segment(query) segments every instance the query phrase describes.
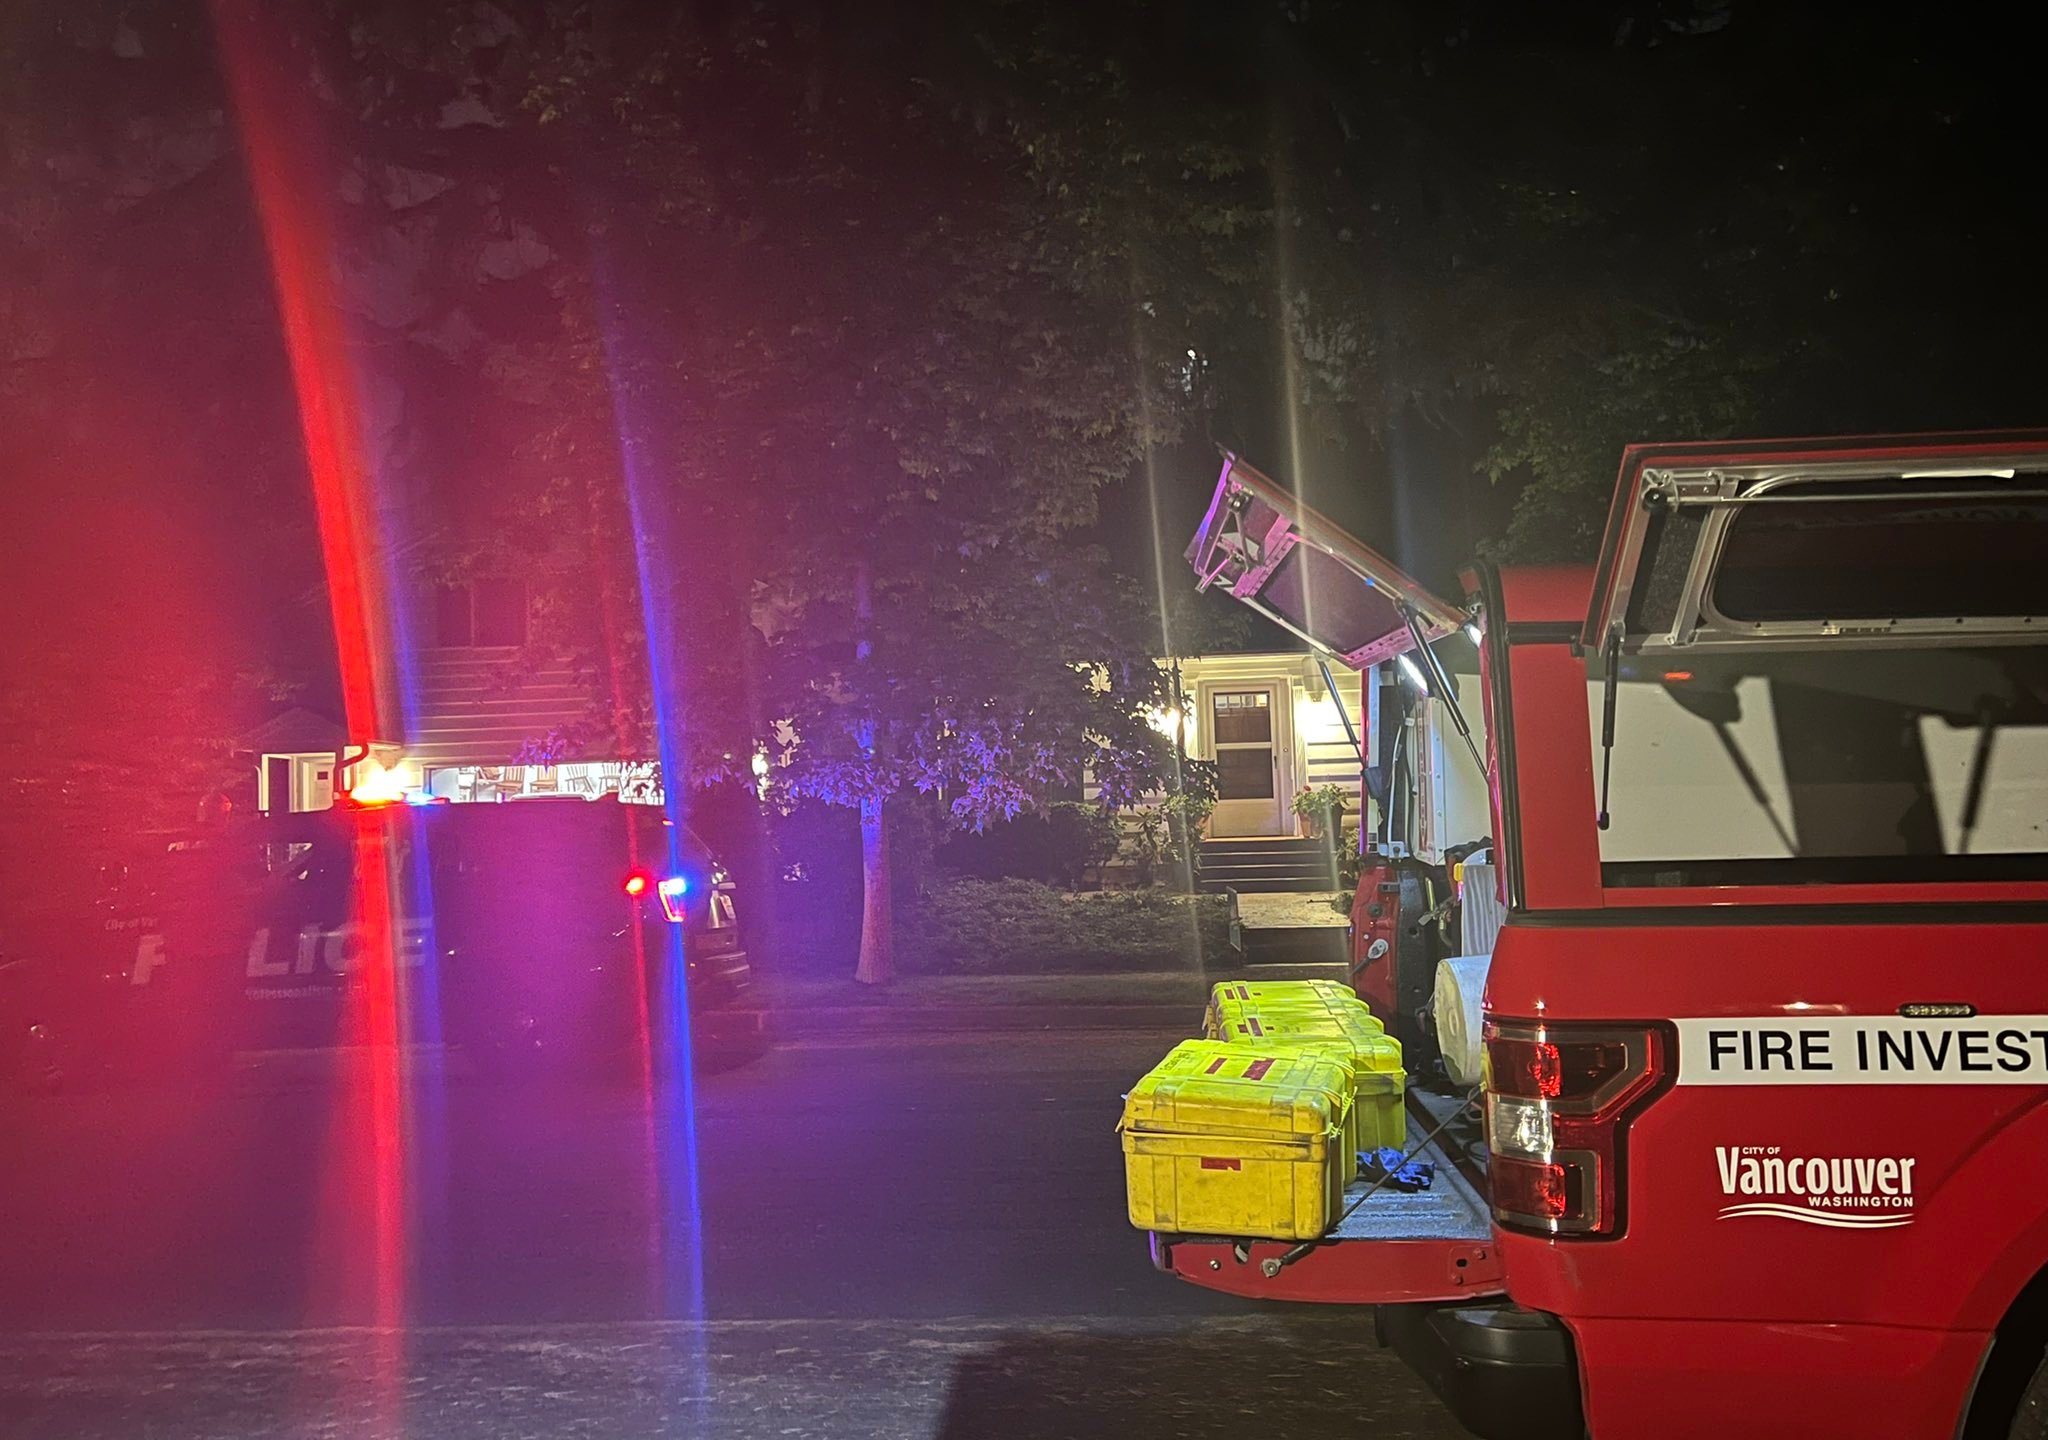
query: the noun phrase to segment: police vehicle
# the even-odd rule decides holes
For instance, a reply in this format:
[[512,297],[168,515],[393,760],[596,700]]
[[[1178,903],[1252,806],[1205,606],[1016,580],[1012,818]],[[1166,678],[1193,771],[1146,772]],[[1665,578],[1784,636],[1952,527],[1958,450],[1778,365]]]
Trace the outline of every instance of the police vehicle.
[[182,835],[138,837],[82,891],[15,909],[0,935],[0,1084],[43,1089],[93,1077],[221,1070],[247,1052],[389,1043],[462,1052],[484,1067],[661,1065],[677,1052],[679,1027],[699,1034],[740,1017],[750,974],[731,877],[699,839],[652,807],[576,799],[539,799],[491,805],[345,805],[323,811],[218,821]]

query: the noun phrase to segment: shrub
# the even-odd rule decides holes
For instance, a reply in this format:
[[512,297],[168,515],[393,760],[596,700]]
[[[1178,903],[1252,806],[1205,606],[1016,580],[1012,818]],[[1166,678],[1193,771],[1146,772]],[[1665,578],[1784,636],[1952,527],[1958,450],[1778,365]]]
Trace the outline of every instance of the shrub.
[[1031,881],[958,879],[937,883],[902,927],[900,958],[906,969],[924,973],[1026,973],[1190,966],[1227,945],[1227,909],[1220,896],[1182,897],[1154,891],[1110,891],[1076,894]]
[[937,849],[934,862],[943,870],[982,880],[1013,879],[1062,884],[1073,890],[1116,854],[1121,831],[1115,814],[1098,806],[1069,801],[1054,804],[1045,816],[1023,815],[976,832],[958,832]]
[[1079,889],[1084,879],[1115,856],[1121,841],[1121,825],[1115,813],[1100,806],[1074,802],[1061,802],[1053,806],[1047,820],[1054,851],[1054,867],[1057,878],[1071,890]]

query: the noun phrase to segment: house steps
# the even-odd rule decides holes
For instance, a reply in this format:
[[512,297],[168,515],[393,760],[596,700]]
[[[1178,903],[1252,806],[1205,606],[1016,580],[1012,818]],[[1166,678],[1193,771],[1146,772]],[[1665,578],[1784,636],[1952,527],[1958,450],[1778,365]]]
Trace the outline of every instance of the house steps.
[[1320,839],[1277,837],[1273,838],[1203,839],[1198,856],[1201,889],[1212,892],[1235,890],[1241,893],[1331,892],[1336,889],[1335,858],[1331,845]]

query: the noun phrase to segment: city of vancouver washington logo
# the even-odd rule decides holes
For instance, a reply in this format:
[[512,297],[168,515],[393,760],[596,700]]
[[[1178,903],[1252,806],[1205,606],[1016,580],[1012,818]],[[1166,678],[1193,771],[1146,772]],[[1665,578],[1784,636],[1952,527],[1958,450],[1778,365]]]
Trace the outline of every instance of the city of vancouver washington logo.
[[1839,1229],[1890,1229],[1912,1223],[1916,1158],[1899,1156],[1850,1156],[1795,1154],[1775,1145],[1714,1148],[1724,1203],[1719,1219],[1779,1219]]

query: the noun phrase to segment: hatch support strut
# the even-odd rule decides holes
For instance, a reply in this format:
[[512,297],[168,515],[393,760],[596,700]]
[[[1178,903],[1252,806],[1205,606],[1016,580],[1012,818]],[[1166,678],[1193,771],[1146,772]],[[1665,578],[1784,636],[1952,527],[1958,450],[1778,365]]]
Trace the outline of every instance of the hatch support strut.
[[1417,614],[1411,606],[1402,603],[1399,610],[1403,621],[1428,673],[1431,691],[1441,696],[1447,705],[1454,725],[1470,753],[1479,772],[1484,775],[1487,769],[1485,760],[1478,747],[1447,675],[1424,635]]
[[1326,657],[1319,653],[1315,658],[1330,699],[1336,707],[1351,746],[1358,757],[1362,768],[1366,763],[1360,738],[1337,687]]

